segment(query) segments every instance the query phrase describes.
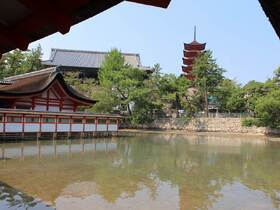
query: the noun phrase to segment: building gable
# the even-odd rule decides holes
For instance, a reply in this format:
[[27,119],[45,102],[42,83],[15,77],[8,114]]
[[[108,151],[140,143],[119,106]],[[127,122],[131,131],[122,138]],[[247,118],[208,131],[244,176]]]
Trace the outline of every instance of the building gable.
[[97,102],[84,96],[76,91],[72,88],[66,84],[61,74],[56,72],[52,72],[51,74],[42,74],[44,75],[34,73],[34,75],[21,75],[17,77],[10,78],[12,83],[9,85],[0,87],[0,108],[8,108],[25,109],[41,111],[62,111],[66,107],[68,111],[70,110],[75,111],[77,108],[77,106],[88,106]]

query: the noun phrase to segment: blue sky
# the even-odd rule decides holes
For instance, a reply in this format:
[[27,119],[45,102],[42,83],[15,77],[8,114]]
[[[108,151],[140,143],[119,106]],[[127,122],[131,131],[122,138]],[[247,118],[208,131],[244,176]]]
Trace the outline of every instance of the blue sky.
[[181,71],[183,48],[183,43],[193,41],[193,27],[197,24],[198,34],[198,41],[203,42],[207,42],[207,49],[211,49],[219,65],[227,71],[226,75],[230,78],[235,79],[242,83],[252,80],[263,81],[272,76],[274,71],[280,64],[280,42],[257,0],[238,0],[232,1],[226,0],[171,0],[171,4],[167,10],[128,2],[124,2],[98,15],[72,27],[69,33],[65,35],[57,33],[33,43],[29,47],[31,48],[36,46],[40,43],[43,49],[45,59],[49,58],[50,48],[59,48],[89,50],[100,51],[108,51],[115,47],[124,52],[139,53],[141,56],[142,64],[148,66],[152,66],[157,63],[161,65],[163,73],[172,73],[180,76]]

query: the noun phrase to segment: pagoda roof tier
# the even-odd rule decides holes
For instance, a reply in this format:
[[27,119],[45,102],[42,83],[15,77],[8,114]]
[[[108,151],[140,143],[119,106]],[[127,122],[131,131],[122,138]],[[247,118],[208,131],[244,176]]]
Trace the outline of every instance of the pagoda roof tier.
[[193,75],[188,75],[186,76],[188,80],[194,80],[195,79]]
[[206,47],[206,43],[200,43],[196,41],[192,41],[194,42],[187,44],[188,43],[184,43],[184,47],[185,51],[201,51],[205,50]]
[[184,57],[187,58],[197,57],[201,51],[185,51],[184,49]]
[[181,74],[181,76],[182,76],[189,80],[194,80],[194,76],[190,74]]
[[195,58],[183,58],[183,64],[186,65],[193,65],[195,61]]
[[7,98],[7,99],[31,97],[40,95],[44,92],[53,87],[62,94],[61,95],[70,99],[81,105],[91,105],[96,103],[97,101],[89,98],[83,95],[74,89],[66,83],[61,73],[57,71],[57,68],[50,68],[42,70],[33,72],[11,77],[4,79],[10,82],[6,85],[0,85],[0,98]]
[[185,73],[191,73],[193,69],[193,67],[191,66],[182,66],[182,71]]

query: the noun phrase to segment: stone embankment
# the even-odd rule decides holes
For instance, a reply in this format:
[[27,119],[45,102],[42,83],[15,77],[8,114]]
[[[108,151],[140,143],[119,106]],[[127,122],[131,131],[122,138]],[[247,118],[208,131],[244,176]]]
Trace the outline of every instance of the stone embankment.
[[125,128],[144,129],[149,129],[172,130],[183,130],[195,132],[213,132],[234,133],[252,134],[261,135],[280,135],[280,130],[274,130],[263,127],[258,127],[254,126],[250,127],[246,127],[242,126],[242,118],[194,118],[188,122],[178,119],[161,119],[147,125],[131,126],[124,126]]

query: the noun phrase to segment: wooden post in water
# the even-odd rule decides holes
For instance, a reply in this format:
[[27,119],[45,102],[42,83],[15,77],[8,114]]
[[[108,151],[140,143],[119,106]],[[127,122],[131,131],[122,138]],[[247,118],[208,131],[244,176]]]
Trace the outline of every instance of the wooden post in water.
[[5,146],[6,145],[2,144],[2,160],[5,160]]
[[21,160],[24,160],[24,143],[22,141],[21,146]]
[[97,147],[97,143],[95,139],[94,146],[94,150],[96,153]]
[[71,140],[68,140],[69,153],[71,154],[72,150],[71,149]]
[[22,125],[22,127],[21,138],[24,139],[25,127],[25,116],[26,115],[22,114],[21,119],[22,123],[21,121]]
[[39,132],[37,132],[36,136],[36,140],[39,141],[40,136],[41,138],[41,133]]
[[53,143],[54,149],[54,158],[58,157],[57,156],[57,150],[56,141],[54,139]]
[[68,132],[67,135],[67,139],[70,139],[71,135],[71,132]]
[[37,141],[38,153],[38,157],[40,160],[41,156],[41,148],[40,141]]
[[53,142],[56,138],[57,140],[57,132],[54,132],[53,135]]
[[84,154],[85,150],[85,143],[83,139],[82,141],[82,151]]
[[106,152],[108,152],[108,142],[109,141],[105,140],[106,148]]

